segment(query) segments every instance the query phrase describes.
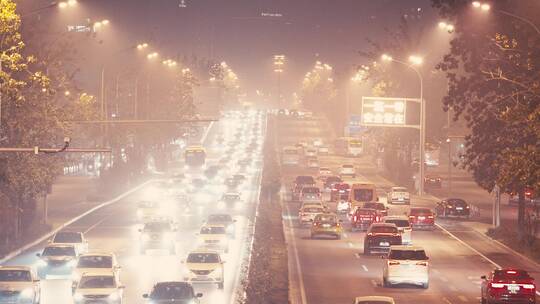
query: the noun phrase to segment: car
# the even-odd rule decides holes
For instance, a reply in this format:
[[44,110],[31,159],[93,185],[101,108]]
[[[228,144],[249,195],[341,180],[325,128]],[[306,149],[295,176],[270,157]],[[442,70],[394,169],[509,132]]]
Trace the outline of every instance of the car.
[[337,183],[341,183],[342,181],[342,179],[338,176],[328,176],[325,180],[323,186],[324,189],[332,189],[335,184]]
[[318,169],[319,167],[319,162],[317,158],[312,158],[308,159],[306,164],[308,169]]
[[332,174],[332,170],[331,172],[330,168],[326,167],[320,167],[319,170],[319,176],[322,177],[327,177],[331,175]]
[[383,267],[383,283],[384,287],[390,287],[397,284],[408,284],[419,285],[426,290],[429,286],[429,258],[422,247],[416,246],[391,246],[387,257]]
[[72,277],[73,287],[75,288],[83,274],[88,272],[95,273],[108,273],[113,272],[118,278],[120,273],[120,267],[117,260],[115,253],[89,253],[78,256],[77,263],[72,273]]
[[234,189],[238,187],[242,184],[242,181],[239,180],[234,178],[235,177],[229,177],[225,179],[225,185],[230,189]]
[[355,178],[356,176],[356,171],[354,165],[347,164],[343,164],[340,169],[339,174],[341,178],[346,177]]
[[336,183],[335,183],[331,189],[330,194],[330,201],[347,200],[348,200],[350,192],[350,186],[348,183],[338,182]]
[[382,218],[382,222],[385,223],[391,223],[396,225],[402,237],[402,244],[404,245],[408,245],[412,244],[412,227],[407,216],[403,215],[397,215],[395,216],[386,216]]
[[124,287],[120,282],[118,277],[113,272],[107,273],[97,273],[87,272],[82,275],[74,291],[73,298],[75,304],[91,304],[95,303],[116,304],[123,304],[123,295]]
[[[540,198],[538,195],[533,189],[529,188],[525,188],[524,191],[524,198],[525,204],[531,205],[539,205],[540,203]],[[515,192],[510,192],[512,193],[508,193],[508,204],[513,205],[518,205],[519,203],[519,194]]]
[[328,155],[329,153],[329,147],[325,145],[322,145],[318,147],[318,154],[321,155]]
[[228,214],[210,214],[207,219],[205,223],[211,225],[221,225],[225,226],[227,234],[234,238],[236,233],[236,229],[235,226],[236,220],[232,218],[232,216]]
[[408,188],[402,187],[392,187],[390,190],[387,195],[387,202],[391,204],[405,204],[410,205],[410,194],[407,189]]
[[219,253],[215,251],[201,250],[197,250],[189,253],[184,263],[187,270],[184,277],[184,281],[192,283],[204,283],[217,284],[219,289],[224,289],[224,264]]
[[317,152],[318,152],[316,148],[307,148],[304,153],[305,155],[305,157],[315,157],[317,156]]
[[373,209],[361,208],[356,208],[352,211],[351,222],[351,231],[360,230],[365,230],[369,228],[372,224],[378,221],[378,215],[377,211]]
[[204,170],[204,174],[207,179],[212,179],[216,177],[220,170],[220,166],[216,165],[210,165]]
[[45,279],[54,277],[67,278],[71,278],[73,269],[75,267],[77,260],[77,251],[73,244],[59,244],[51,243],[44,247],[43,252],[35,254],[40,258],[38,261],[37,270],[39,277]]
[[41,287],[39,279],[32,268],[27,266],[0,266],[0,303],[21,303],[36,304],[40,303],[41,295]]
[[311,224],[314,220],[317,215],[326,213],[326,209],[322,205],[306,205],[302,206],[299,210],[299,214],[298,216],[300,225],[302,226],[306,224]]
[[317,214],[314,219],[311,226],[311,231],[310,236],[312,239],[322,235],[328,236],[327,235],[335,237],[337,239],[341,239],[343,229],[341,225],[341,221],[336,214]]
[[431,174],[433,175],[429,175],[425,176],[424,181],[424,186],[426,189],[441,188],[442,186],[442,180],[440,176]]
[[241,174],[234,174],[232,177],[241,184],[242,183],[246,181],[247,179],[245,175]]
[[229,241],[227,232],[227,228],[225,224],[208,224],[208,223],[202,226],[198,234],[198,242],[199,248],[220,251],[227,253],[229,249]]
[[364,254],[369,255],[373,253],[381,253],[385,254],[390,250],[390,246],[395,245],[402,245],[402,238],[400,232],[395,224],[387,223],[373,223],[369,228],[364,239]]
[[462,199],[456,198],[450,198],[441,201],[437,203],[435,210],[438,217],[459,217],[470,218],[470,207],[466,201]]
[[316,183],[314,178],[311,176],[305,175],[301,175],[303,176],[298,176],[296,177],[291,190],[292,196],[293,197],[291,197],[293,201],[297,201],[300,200],[300,196],[302,188],[305,187],[310,187],[315,186]]
[[322,199],[320,189],[317,187],[303,187],[301,191],[300,197],[300,201],[319,201]]
[[384,203],[376,202],[366,202],[362,204],[362,208],[373,209],[377,210],[379,219],[378,217],[377,221],[378,221],[383,217],[388,215],[388,207],[385,206]]
[[414,207],[410,209],[408,217],[410,222],[413,229],[434,229],[435,225],[435,215],[431,209],[427,208],[418,207]]
[[176,242],[176,237],[175,233],[177,230],[174,224],[171,221],[163,219],[165,220],[158,220],[145,223],[141,229],[139,229],[140,235],[140,241],[139,248],[140,254],[145,254],[148,249],[164,249],[168,250],[170,254],[174,255],[176,252],[175,244]]
[[363,297],[356,297],[353,302],[353,304],[395,304],[395,302],[393,298],[384,296],[367,296]]
[[222,195],[221,200],[222,201],[228,204],[233,204],[237,202],[241,201],[241,196],[239,192],[227,192]]
[[201,189],[205,187],[207,183],[207,181],[202,178],[196,177],[191,180],[191,189],[192,191],[196,191]]
[[150,221],[155,218],[160,216],[161,212],[160,205],[158,202],[154,201],[140,201],[137,205],[137,218],[139,222],[145,222]]
[[241,159],[237,161],[237,165],[240,167],[247,167],[251,165],[252,161],[250,158],[243,158],[245,159]]
[[495,269],[487,275],[481,276],[482,281],[481,286],[481,303],[485,304],[506,303],[512,303],[514,304],[525,303],[529,304],[536,303],[536,287],[534,278],[531,277],[527,271],[519,269],[509,268]]
[[50,241],[50,243],[72,245],[76,248],[77,254],[80,254],[88,252],[89,245],[82,232],[66,231],[61,231],[56,233]]
[[336,212],[340,214],[346,214],[350,212],[351,206],[350,202],[349,201],[344,199],[341,199],[337,201],[336,208]]
[[158,304],[177,303],[200,304],[199,299],[204,295],[201,293],[195,293],[193,287],[190,283],[185,282],[173,281],[169,281],[167,282],[159,282],[154,285],[149,293],[143,294],[143,298],[147,299],[149,304]]

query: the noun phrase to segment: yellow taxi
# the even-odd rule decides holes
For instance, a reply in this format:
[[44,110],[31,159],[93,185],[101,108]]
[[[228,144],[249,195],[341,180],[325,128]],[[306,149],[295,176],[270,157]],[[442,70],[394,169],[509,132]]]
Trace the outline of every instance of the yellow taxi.
[[316,215],[312,223],[311,230],[311,238],[315,238],[322,235],[335,237],[337,239],[341,239],[342,234],[343,230],[341,223],[342,221],[338,218],[336,214],[332,214],[328,213],[329,214],[320,214]]

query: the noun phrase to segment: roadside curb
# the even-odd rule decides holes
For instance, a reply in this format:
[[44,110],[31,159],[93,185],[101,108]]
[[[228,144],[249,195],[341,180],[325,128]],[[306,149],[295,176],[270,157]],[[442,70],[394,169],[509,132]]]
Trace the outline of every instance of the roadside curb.
[[108,201],[102,203],[88,210],[64,223],[58,227],[52,230],[44,235],[29,243],[5,255],[0,261],[0,265],[1,265],[33,247],[43,242],[52,236],[66,227],[86,216],[98,210],[117,202],[122,199],[150,183],[155,181],[151,179],[131,189]]

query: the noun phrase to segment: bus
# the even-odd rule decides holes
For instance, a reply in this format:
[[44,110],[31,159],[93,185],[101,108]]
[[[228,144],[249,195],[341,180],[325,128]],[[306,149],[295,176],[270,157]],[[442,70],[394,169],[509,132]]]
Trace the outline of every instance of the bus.
[[205,165],[206,153],[205,149],[201,146],[190,146],[186,148],[185,153],[185,161],[186,165],[194,167],[199,166],[203,166]]
[[281,164],[284,166],[295,166],[299,165],[301,156],[301,152],[299,148],[297,147],[291,146],[283,147],[281,159]]
[[377,202],[377,197],[376,188],[373,183],[354,183],[351,187],[349,194],[349,200],[351,203],[351,211],[355,207],[360,207],[363,203],[370,202]]
[[348,156],[359,157],[363,152],[363,143],[361,138],[343,137],[336,139],[334,144],[335,146],[335,150],[337,155]]

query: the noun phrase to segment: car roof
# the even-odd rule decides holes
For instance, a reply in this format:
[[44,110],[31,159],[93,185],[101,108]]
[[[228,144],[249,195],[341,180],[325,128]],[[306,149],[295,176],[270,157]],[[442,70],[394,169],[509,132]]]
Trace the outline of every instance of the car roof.
[[371,228],[378,227],[398,227],[393,223],[373,223],[372,225],[371,223]]
[[411,251],[425,251],[423,247],[415,245],[392,245],[391,248],[391,250],[401,250],[406,251],[404,250]]
[[403,215],[393,215],[391,216],[385,216],[384,215],[383,220],[407,220],[407,221],[409,220],[407,216]]
[[67,243],[51,243],[47,245],[46,244],[45,248],[56,247],[71,248],[75,248],[75,246],[71,244]]
[[90,276],[110,276],[115,277],[115,272],[112,270],[106,270],[108,269],[101,271],[91,271],[82,273],[83,278],[85,276],[89,277]]
[[163,282],[158,282],[154,284],[154,286],[159,285],[165,285],[172,286],[170,285],[177,286],[182,285],[188,287],[192,287],[192,285],[190,283],[182,281],[161,281]]
[[394,299],[390,297],[382,296],[364,296],[362,297],[356,297],[355,300],[356,302],[361,301],[387,301],[393,303],[394,301]]
[[85,253],[80,255],[79,258],[87,257],[98,256],[105,256],[112,257],[115,255],[112,253],[94,252],[88,252],[90,253]]
[[196,249],[198,250],[191,251],[188,253],[188,257],[191,254],[215,254],[220,256],[220,253],[214,250],[206,249]]
[[226,227],[225,224],[215,223],[208,223],[201,226],[201,230],[203,228],[213,228],[220,227],[224,228]]

